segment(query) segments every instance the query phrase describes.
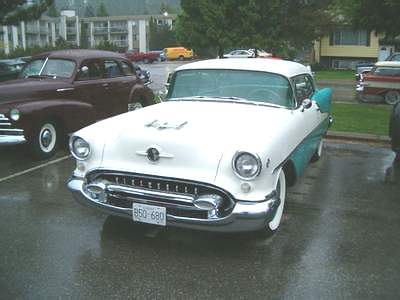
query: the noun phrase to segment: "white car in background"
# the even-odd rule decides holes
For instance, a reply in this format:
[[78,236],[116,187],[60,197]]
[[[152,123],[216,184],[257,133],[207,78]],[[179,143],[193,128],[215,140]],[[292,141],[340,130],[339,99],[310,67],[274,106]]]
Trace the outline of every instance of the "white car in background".
[[220,59],[201,61],[180,66],[172,75],[166,101],[96,123],[73,134],[70,140],[70,149],[76,160],[76,166],[68,185],[75,198],[82,203],[134,221],[166,226],[177,226],[195,229],[222,232],[259,231],[269,236],[277,230],[282,218],[286,197],[286,187],[294,184],[310,161],[316,161],[321,157],[322,139],[331,123],[330,109],[332,89],[317,90],[311,72],[303,65],[290,61],[247,59]]

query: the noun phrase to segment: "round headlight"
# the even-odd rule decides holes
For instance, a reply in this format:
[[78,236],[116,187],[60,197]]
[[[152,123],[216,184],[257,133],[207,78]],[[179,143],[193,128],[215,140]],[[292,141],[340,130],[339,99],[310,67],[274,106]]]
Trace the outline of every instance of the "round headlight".
[[232,163],[234,172],[238,177],[242,179],[249,180],[253,179],[259,175],[261,171],[261,162],[260,158],[256,155],[248,152],[237,152],[233,158]]
[[11,109],[10,114],[10,118],[14,121],[18,121],[20,118],[20,113],[18,109]]
[[72,154],[75,158],[79,160],[83,160],[87,158],[89,156],[90,152],[90,147],[88,143],[83,139],[79,137],[72,137],[70,145],[70,150]]

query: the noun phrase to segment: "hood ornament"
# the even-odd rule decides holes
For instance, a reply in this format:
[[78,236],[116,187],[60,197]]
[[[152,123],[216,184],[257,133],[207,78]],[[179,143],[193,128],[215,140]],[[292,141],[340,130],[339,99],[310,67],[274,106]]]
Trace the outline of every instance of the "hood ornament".
[[152,145],[146,150],[140,150],[136,151],[136,154],[142,156],[146,156],[151,163],[156,163],[158,162],[160,158],[173,158],[174,156],[173,154],[167,153],[162,151],[161,147],[160,147],[157,145]]
[[147,124],[145,124],[145,127],[152,127],[160,130],[167,129],[174,129],[178,130],[182,128],[188,123],[187,121],[179,122],[161,122],[157,120],[155,120]]

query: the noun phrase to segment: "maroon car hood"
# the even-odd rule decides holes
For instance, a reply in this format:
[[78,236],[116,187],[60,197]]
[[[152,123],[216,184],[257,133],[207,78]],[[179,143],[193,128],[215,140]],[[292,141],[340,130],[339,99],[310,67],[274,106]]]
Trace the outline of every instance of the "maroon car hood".
[[47,98],[45,93],[51,93],[54,97],[55,91],[59,88],[64,88],[72,86],[69,81],[56,79],[44,79],[30,78],[28,79],[20,79],[12,80],[0,83],[0,103],[5,103],[11,100],[15,103],[15,101],[23,101],[27,99],[33,99],[39,97],[43,98]]

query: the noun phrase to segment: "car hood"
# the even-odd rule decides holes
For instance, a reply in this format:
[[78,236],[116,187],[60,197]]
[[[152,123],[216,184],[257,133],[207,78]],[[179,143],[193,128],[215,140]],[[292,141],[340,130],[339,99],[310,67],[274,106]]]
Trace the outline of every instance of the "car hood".
[[[290,110],[278,108],[245,104],[195,101],[171,101],[155,105],[136,111],[128,113],[106,121],[101,128],[105,127],[111,136],[106,139],[101,168],[113,170],[123,170],[132,172],[179,178],[188,178],[205,182],[213,183],[217,173],[219,164],[225,152],[231,155],[237,151],[255,151],[259,145],[279,134],[280,129],[277,125],[289,118]],[[150,161],[146,153],[151,147],[158,150],[160,154],[159,160],[155,162]]]
[[0,103],[3,103],[11,101],[15,102],[20,100],[22,101],[28,98],[33,98],[42,96],[42,93],[50,92],[54,92],[57,88],[70,87],[70,82],[63,80],[47,79],[27,78],[29,79],[23,78],[25,79],[20,79],[12,80],[0,83]]

